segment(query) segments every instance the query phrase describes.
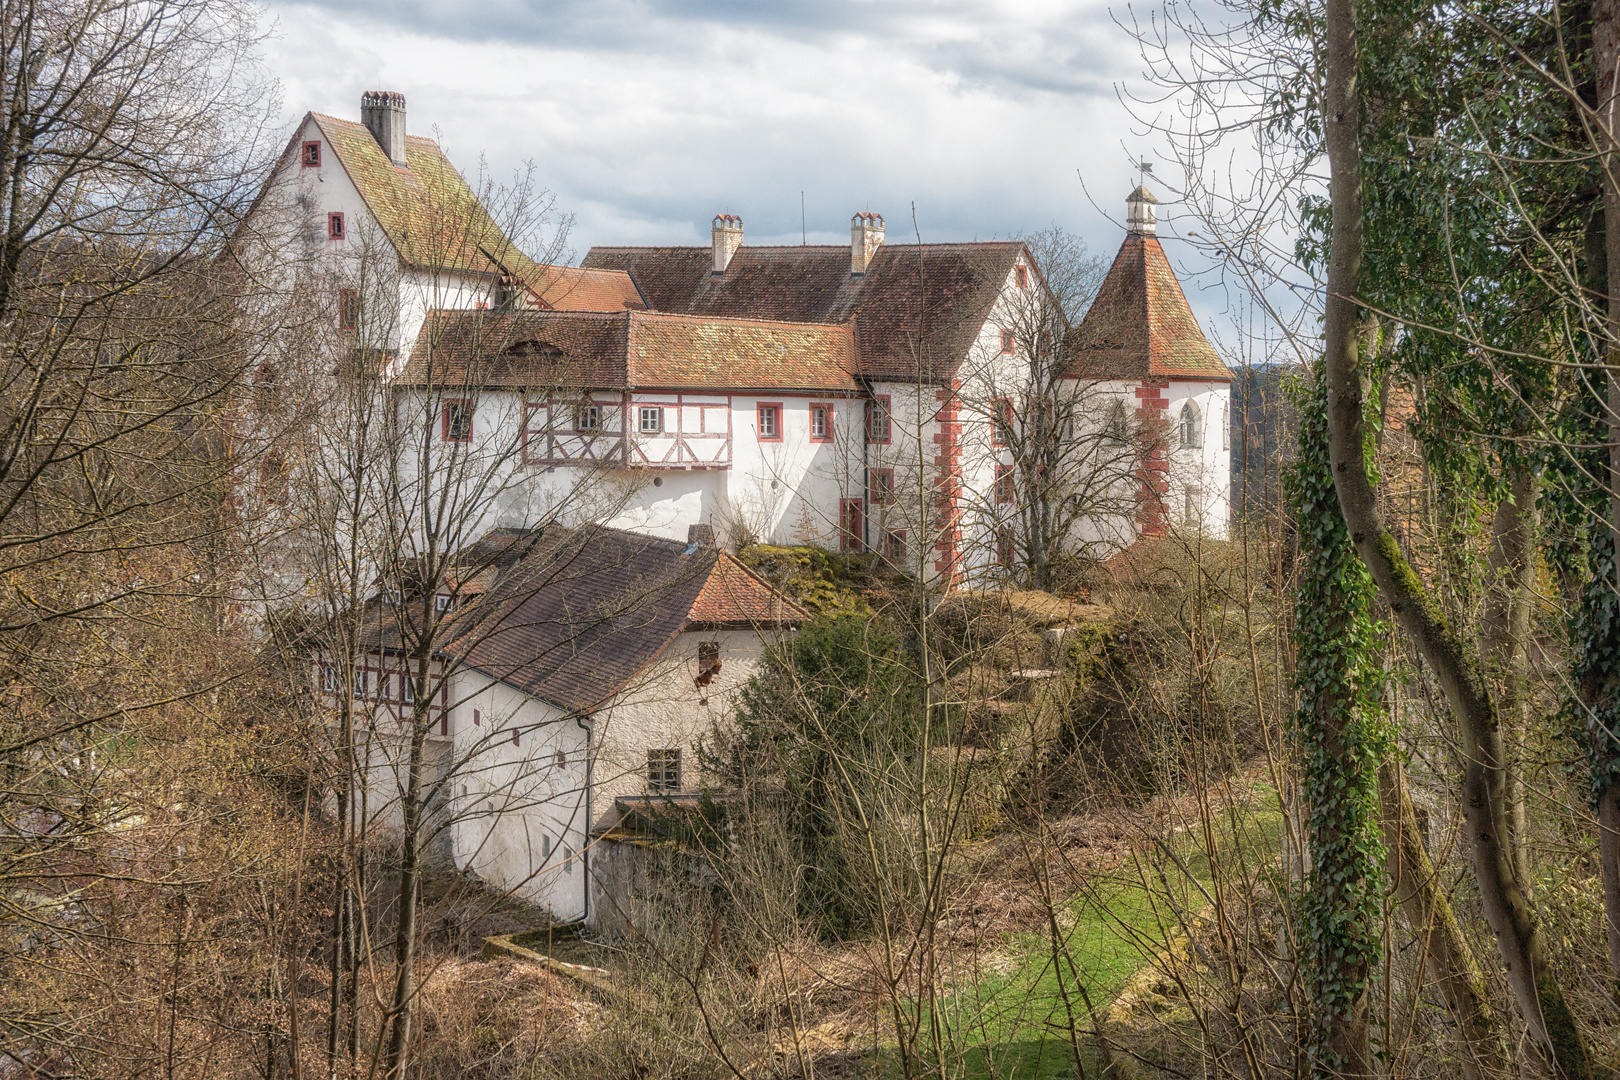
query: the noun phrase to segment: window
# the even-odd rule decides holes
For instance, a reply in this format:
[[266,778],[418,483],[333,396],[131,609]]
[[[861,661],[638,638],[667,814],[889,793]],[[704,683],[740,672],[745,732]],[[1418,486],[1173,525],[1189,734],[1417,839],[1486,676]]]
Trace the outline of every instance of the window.
[[599,431],[601,427],[601,406],[594,404],[584,404],[577,407],[575,411],[575,431],[580,432],[592,432]]
[[343,213],[339,212],[328,213],[328,239],[341,240],[345,238],[345,226]]
[[338,325],[341,330],[352,330],[358,328],[358,292],[354,289],[341,289],[338,293]]
[[1109,413],[1105,429],[1105,437],[1114,442],[1122,443],[1126,442],[1129,436],[1129,426],[1124,403],[1119,400],[1115,400],[1110,407]]
[[859,552],[864,551],[864,517],[861,499],[842,499],[840,503],[840,550]]
[[435,595],[435,611],[441,615],[452,610],[454,606],[454,598],[452,595],[440,593]]
[[655,749],[647,751],[647,773],[648,791],[653,792],[677,792],[681,790],[681,752],[677,747],[666,749]]
[[1223,403],[1222,410],[1222,420],[1221,427],[1222,439],[1221,450],[1230,450],[1231,427],[1230,408],[1230,403]]
[[1191,526],[1195,526],[1201,522],[1202,490],[1195,486],[1189,486],[1185,493],[1185,523]]
[[899,563],[904,562],[907,556],[907,535],[905,530],[886,530],[884,534],[883,551],[885,559],[892,563]]
[[698,663],[701,672],[707,672],[718,668],[720,662],[719,657],[719,642],[700,642],[698,648]]
[[323,692],[331,693],[335,691],[335,673],[330,666],[324,664],[320,666],[320,687]]
[[994,492],[996,502],[1000,504],[1010,504],[1016,501],[1015,477],[1014,466],[1010,464],[997,464]]
[[868,500],[871,505],[882,506],[891,504],[894,500],[895,489],[894,472],[892,468],[868,469]]
[[638,409],[638,430],[642,433],[652,434],[659,433],[663,430],[663,408],[655,406],[643,406]]
[[809,407],[810,427],[810,442],[815,443],[833,442],[833,409],[831,403],[811,403]]
[[1015,416],[1011,399],[1002,398],[996,400],[994,415],[992,419],[992,446],[1010,446]]
[[511,741],[514,746],[520,746],[520,729],[516,728],[513,728],[511,733],[512,737]]
[[1200,445],[1199,416],[1195,405],[1189,401],[1181,409],[1179,423],[1180,446],[1184,448],[1196,448]]
[[366,669],[360,665],[356,665],[353,670],[352,691],[353,698],[364,699],[366,695]]
[[891,416],[890,411],[890,398],[886,396],[879,396],[868,400],[865,405],[866,433],[867,443],[890,443]]
[[1012,354],[1014,351],[1015,339],[1014,331],[1010,329],[1003,329],[1000,333],[1000,350],[1002,354]]
[[302,145],[301,163],[305,167],[319,167],[321,163],[321,143],[317,141],[305,141]]
[[455,442],[470,441],[473,419],[473,402],[464,399],[459,401],[446,402],[443,407],[442,420],[442,437],[444,441]]
[[1028,284],[1028,269],[1024,264],[1019,264],[1015,269],[1015,285],[1019,288],[1027,288]]
[[757,425],[758,437],[760,441],[781,441],[782,437],[781,424],[782,408],[779,403],[762,403],[757,406]]
[[996,553],[997,561],[1002,567],[1010,568],[1015,564],[1016,552],[1015,535],[1012,527],[1002,527],[996,531]]
[[481,711],[475,708],[472,715],[474,726],[481,726]]

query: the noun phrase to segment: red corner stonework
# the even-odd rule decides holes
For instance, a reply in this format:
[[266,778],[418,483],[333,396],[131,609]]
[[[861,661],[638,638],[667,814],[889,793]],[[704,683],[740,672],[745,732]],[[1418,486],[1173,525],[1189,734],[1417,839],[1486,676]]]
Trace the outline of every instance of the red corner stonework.
[[948,389],[936,390],[935,397],[937,403],[934,464],[935,471],[936,507],[938,511],[935,570],[948,588],[954,585],[960,574],[961,542],[960,514],[962,431],[958,393],[961,387],[961,380],[954,380]]
[[1137,416],[1143,439],[1141,465],[1138,470],[1137,522],[1144,537],[1163,536],[1167,527],[1166,500],[1168,493],[1168,456],[1165,439],[1169,402],[1164,393],[1169,389],[1169,379],[1145,381],[1135,389],[1135,395],[1138,401]]

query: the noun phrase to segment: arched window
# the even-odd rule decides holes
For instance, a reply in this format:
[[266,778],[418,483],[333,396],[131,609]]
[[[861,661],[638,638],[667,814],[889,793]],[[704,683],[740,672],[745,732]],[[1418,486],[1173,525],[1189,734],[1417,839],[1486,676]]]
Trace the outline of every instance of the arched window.
[[1180,433],[1180,444],[1182,448],[1197,448],[1200,444],[1199,417],[1197,407],[1189,400],[1183,407],[1180,413],[1179,429]]

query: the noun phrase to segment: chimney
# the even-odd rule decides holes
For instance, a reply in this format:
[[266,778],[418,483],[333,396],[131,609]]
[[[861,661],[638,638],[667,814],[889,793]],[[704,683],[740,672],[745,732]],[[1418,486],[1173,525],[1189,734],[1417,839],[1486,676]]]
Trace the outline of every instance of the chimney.
[[858,212],[853,216],[851,226],[851,274],[863,276],[877,251],[884,243],[885,227],[881,215],[869,212]]
[[390,91],[367,91],[362,95],[361,112],[362,122],[374,136],[385,154],[397,166],[406,167],[406,104],[403,94]]
[[1127,197],[1127,225],[1129,234],[1135,235],[1156,236],[1156,211],[1157,199],[1144,185],[1140,185]]
[[738,216],[723,212],[714,218],[712,224],[712,273],[721,274],[725,272],[733,256],[742,243],[744,231],[743,220]]
[[705,547],[713,547],[715,542],[712,524],[693,524],[688,527],[688,543],[689,549],[694,549],[700,546]]

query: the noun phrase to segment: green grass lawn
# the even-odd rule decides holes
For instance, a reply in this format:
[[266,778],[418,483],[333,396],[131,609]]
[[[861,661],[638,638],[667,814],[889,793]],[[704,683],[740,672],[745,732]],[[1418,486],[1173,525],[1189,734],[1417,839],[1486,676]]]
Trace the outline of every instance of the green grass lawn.
[[[1178,927],[1177,909],[1188,918],[1207,905],[1205,896],[1213,881],[1210,856],[1199,829],[1179,833],[1161,850],[1138,853],[1116,869],[1100,876],[1067,902],[1058,959],[1047,934],[1024,934],[1009,942],[1016,966],[958,991],[943,1007],[952,1063],[943,1073],[975,1080],[1053,1080],[1077,1075],[1069,1030],[1071,1008],[1087,1076],[1099,1076],[1100,1065],[1088,1033],[1093,1025],[1078,987],[1083,987],[1099,1013]],[[1255,788],[1232,817],[1217,813],[1213,845],[1218,862],[1255,868],[1273,863],[1280,846],[1282,821],[1274,793],[1267,785]]]

